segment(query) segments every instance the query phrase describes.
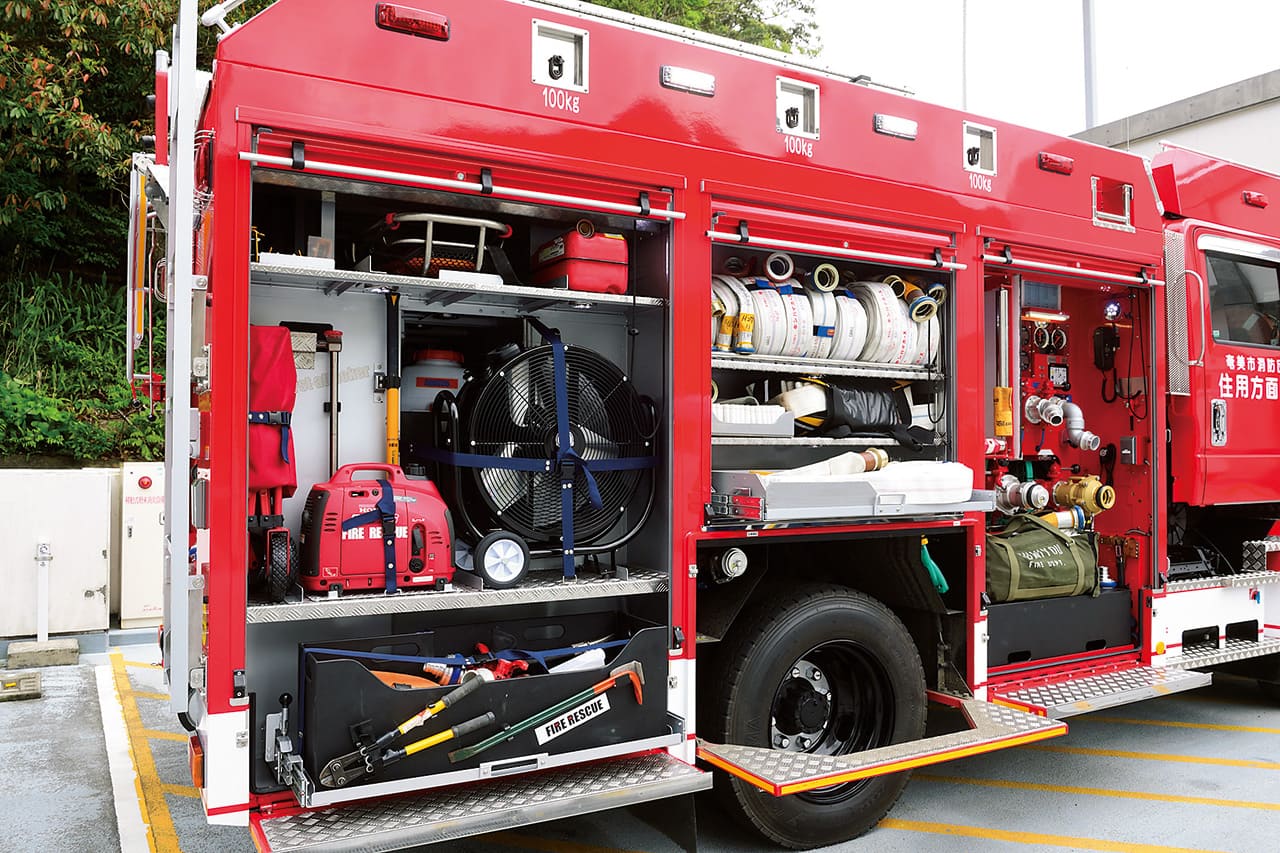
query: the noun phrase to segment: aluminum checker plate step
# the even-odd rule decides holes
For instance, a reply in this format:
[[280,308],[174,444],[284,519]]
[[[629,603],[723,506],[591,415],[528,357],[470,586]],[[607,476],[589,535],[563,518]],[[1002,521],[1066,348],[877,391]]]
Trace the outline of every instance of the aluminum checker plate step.
[[1019,710],[974,699],[961,699],[958,703],[970,722],[971,729],[841,756],[832,756],[748,746],[717,744],[699,739],[697,757],[776,796],[791,794],[851,781],[896,772],[1037,741],[1066,734],[1066,724]]
[[1280,583],[1280,572],[1262,570],[1233,575],[1226,575],[1177,581],[1171,581],[1165,584],[1163,588],[1165,592],[1178,592],[1229,587],[1252,587],[1274,583]]
[[493,832],[705,790],[712,786],[713,776],[662,752],[518,776],[358,805],[279,816],[252,817],[255,831],[265,843],[263,851],[321,853],[398,850]]
[[1156,668],[1136,665],[1122,669],[1098,672],[1054,682],[1034,685],[1019,684],[1005,685],[991,689],[992,699],[1024,707],[1035,713],[1042,713],[1049,718],[1057,719],[1201,687],[1211,683],[1211,675],[1169,668]]
[[1182,655],[1165,661],[1164,666],[1171,668],[1188,669],[1211,666],[1273,654],[1280,654],[1280,638],[1261,638],[1255,641],[1232,638],[1227,638],[1222,649],[1211,646],[1192,647],[1184,649]]

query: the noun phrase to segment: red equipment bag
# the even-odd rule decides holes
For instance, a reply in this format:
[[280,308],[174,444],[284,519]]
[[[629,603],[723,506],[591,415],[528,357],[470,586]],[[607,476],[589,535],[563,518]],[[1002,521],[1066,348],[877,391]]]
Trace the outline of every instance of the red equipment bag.
[[297,483],[291,421],[297,390],[297,378],[290,331],[287,327],[250,325],[248,462],[248,490],[252,492],[282,488],[284,498],[294,494]]

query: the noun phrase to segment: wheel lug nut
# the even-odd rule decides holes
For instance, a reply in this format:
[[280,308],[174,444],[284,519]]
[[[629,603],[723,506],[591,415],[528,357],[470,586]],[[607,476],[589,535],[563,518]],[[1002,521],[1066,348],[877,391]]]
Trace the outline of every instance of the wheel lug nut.
[[797,667],[792,669],[791,674],[793,678],[797,678],[801,677],[801,670]]
[[779,735],[775,740],[775,744],[778,748],[785,749],[789,747],[791,741],[785,736]]
[[815,668],[811,670],[810,676],[813,680],[818,681],[822,680],[823,677],[821,672]]
[[802,749],[807,749],[810,745],[810,741],[806,738],[802,737],[797,739],[798,746]]

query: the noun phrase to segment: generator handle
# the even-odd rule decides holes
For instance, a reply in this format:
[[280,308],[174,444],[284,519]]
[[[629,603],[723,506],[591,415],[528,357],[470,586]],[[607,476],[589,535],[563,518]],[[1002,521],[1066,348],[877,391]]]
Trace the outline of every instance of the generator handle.
[[398,466],[385,463],[373,462],[354,463],[340,466],[329,481],[332,483],[349,483],[353,481],[355,472],[379,472],[385,474],[385,479],[392,483],[403,483],[407,481],[402,469]]

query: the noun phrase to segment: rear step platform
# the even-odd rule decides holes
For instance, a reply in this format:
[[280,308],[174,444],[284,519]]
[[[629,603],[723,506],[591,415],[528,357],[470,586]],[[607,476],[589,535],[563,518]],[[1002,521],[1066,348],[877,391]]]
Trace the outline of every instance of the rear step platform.
[[931,699],[960,708],[969,721],[971,729],[841,756],[832,756],[745,746],[716,744],[699,740],[698,757],[776,796],[791,794],[905,770],[1046,739],[1067,733],[1066,724],[1020,710],[973,699],[930,693]]
[[399,850],[692,793],[712,787],[713,776],[662,752],[535,773],[338,808],[251,817],[251,830],[260,851],[322,853],[346,851]]
[[992,700],[1052,719],[1057,719],[1197,688],[1211,683],[1211,674],[1167,668],[1158,668],[1129,664],[1079,672],[1054,680],[1043,678],[994,686],[988,689]]

